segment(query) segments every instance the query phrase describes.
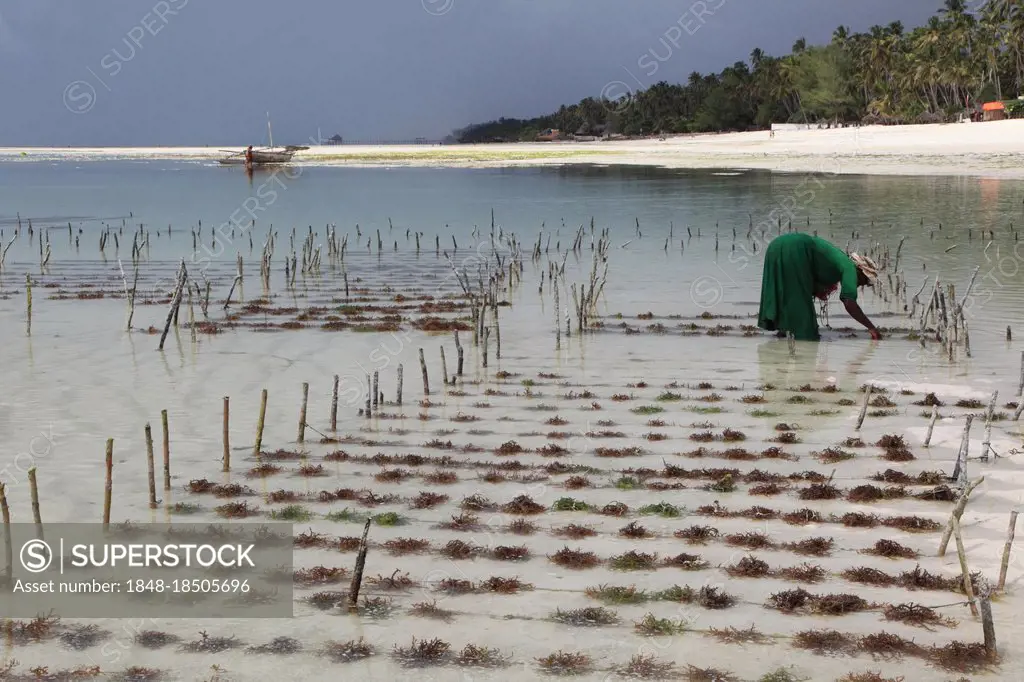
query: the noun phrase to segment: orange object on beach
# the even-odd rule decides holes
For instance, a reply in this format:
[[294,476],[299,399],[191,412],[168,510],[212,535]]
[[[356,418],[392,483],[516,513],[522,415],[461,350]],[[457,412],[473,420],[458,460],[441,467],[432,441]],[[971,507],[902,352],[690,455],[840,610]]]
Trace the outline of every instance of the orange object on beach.
[[984,111],[1000,111],[1005,109],[1004,105],[1000,100],[995,102],[988,102],[983,104],[982,109]]

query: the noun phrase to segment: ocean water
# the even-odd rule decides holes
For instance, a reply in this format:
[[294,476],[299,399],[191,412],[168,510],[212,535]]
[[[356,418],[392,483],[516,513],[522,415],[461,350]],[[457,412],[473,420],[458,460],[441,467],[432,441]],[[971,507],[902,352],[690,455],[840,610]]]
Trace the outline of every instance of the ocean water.
[[[264,449],[295,448],[301,383],[310,383],[309,427],[325,433],[334,374],[341,384],[338,432],[397,442],[392,446],[343,445],[356,454],[420,451],[432,437],[495,447],[511,439],[540,448],[552,414],[568,416],[568,448],[580,462],[609,465],[591,454],[598,420],[616,421],[635,443],[651,426],[610,395],[635,393],[649,403],[672,381],[685,388],[705,380],[726,397],[722,414],[666,404],[667,445],[643,443],[662,457],[685,447],[671,441],[705,418],[766,440],[779,420],[798,422],[803,456],[851,434],[859,407],[814,410],[769,398],[772,416],[756,417],[736,399],[768,382],[785,387],[834,384],[851,393],[867,381],[916,393],[898,400],[897,415],[867,419],[865,440],[898,431],[919,442],[928,420],[912,402],[931,390],[944,399],[1016,400],[1021,354],[1024,249],[1017,234],[1024,222],[1024,182],[975,178],[846,176],[579,167],[470,170],[300,167],[252,175],[207,164],[153,161],[0,164],[0,252],[9,246],[0,276],[0,338],[4,361],[0,414],[0,472],[17,521],[30,519],[25,471],[37,465],[45,521],[100,520],[104,443],[115,438],[115,520],[165,520],[166,512],[147,509],[144,424],[159,430],[161,409],[169,411],[175,483],[164,502],[193,501],[182,489],[193,478],[246,481],[261,390],[270,393]],[[440,374],[441,347],[452,375],[456,350],[451,333],[323,331],[316,322],[297,330],[228,329],[192,339],[185,325],[172,329],[163,352],[156,349],[167,305],[137,305],[131,334],[125,331],[124,280],[133,277],[132,236],[140,227],[150,237],[138,260],[140,296],[164,301],[180,259],[212,282],[209,320],[220,323],[240,253],[246,273],[234,307],[264,296],[280,308],[342,305],[345,278],[375,304],[394,304],[396,294],[458,295],[453,266],[472,273],[517,240],[524,260],[521,282],[502,284],[500,359],[492,336],[488,367],[466,332],[465,396],[445,394]],[[539,621],[536,629],[506,622],[513,611],[543,620],[551,598],[592,583],[629,581],[613,573],[582,579],[545,564],[543,556],[515,569],[539,589],[520,597],[454,598],[445,603],[467,614],[440,629],[410,615],[380,624],[299,606],[294,625],[222,623],[252,645],[282,632],[313,642],[328,629],[333,640],[366,636],[384,653],[355,669],[365,679],[423,678],[392,666],[385,655],[393,644],[441,632],[458,647],[470,640],[506,648],[525,677],[537,675],[532,659],[554,649],[609,647],[617,664],[637,651],[628,628],[592,635]],[[894,255],[902,238],[898,272],[907,294],[863,292],[862,306],[890,338],[873,344],[833,299],[823,343],[796,343],[737,331],[756,314],[764,245],[788,229],[816,233],[847,249]],[[42,645],[4,651],[24,663],[64,667],[92,662],[112,671],[131,662],[180,671],[184,679],[203,679],[214,662],[230,671],[224,679],[261,679],[301,668],[316,680],[323,662],[315,657],[255,663],[244,650],[182,659],[167,651],[88,655]],[[958,346],[952,359],[937,343],[906,338],[920,323],[903,305],[937,276],[963,296],[978,271],[965,306],[971,350]],[[591,244],[608,229],[607,277],[598,307],[603,327],[585,335],[563,329],[572,286],[587,283],[595,261]],[[1014,458],[987,464],[992,487],[975,540],[1000,547],[1006,511],[1021,502]],[[326,250],[327,225],[348,239],[345,259],[285,281],[285,259],[309,235]],[[949,469],[960,438],[962,410],[943,412],[931,449],[918,451],[919,469]],[[406,400],[396,420],[362,417],[366,374],[378,371],[386,401],[396,397],[397,365],[403,365]],[[372,469],[334,465],[327,480],[281,483],[305,489],[374,486]],[[426,581],[453,562],[434,558],[389,560],[374,551],[369,574],[401,567]],[[451,538],[427,525],[457,513],[453,502],[485,485],[468,478],[451,491],[452,506],[413,520],[438,545]],[[546,505],[567,492],[549,482],[484,489],[502,503],[524,489]],[[592,390],[603,410],[589,410],[552,380],[538,380],[537,395],[525,395],[521,379],[556,373],[574,391]],[[230,396],[234,473],[220,474],[222,397]],[[685,662],[740,666],[721,644],[700,653],[656,648]],[[994,423],[992,445],[1004,454],[1022,446],[1018,425],[1010,419]],[[261,250],[270,232],[277,233],[268,291],[257,280]],[[435,407],[420,407],[419,349],[426,355]],[[617,499],[644,504],[644,490],[621,494],[613,487],[594,492],[602,504]],[[565,263],[565,284],[557,313],[551,294],[550,270]],[[613,524],[595,547],[602,556],[624,549]],[[496,404],[473,436],[459,413],[485,414],[484,401]],[[33,279],[31,334],[27,333],[25,274]],[[338,535],[357,534],[319,519],[306,525]],[[563,541],[550,538],[531,547],[535,555],[556,551]],[[179,622],[164,625],[188,638],[204,627]],[[710,624],[749,627],[750,612],[733,620],[715,617]],[[874,465],[839,473],[846,481],[884,467]],[[902,513],[920,513],[923,502],[892,503]],[[996,609],[1000,627],[1013,627],[1007,605]],[[309,435],[312,459],[331,451]],[[196,521],[214,521],[213,504],[204,503]],[[474,580],[488,573],[476,560],[467,571]],[[717,323],[733,327],[721,336],[703,333]],[[502,679],[502,673],[474,671],[472,679]],[[436,679],[467,679],[462,672],[436,672]],[[89,288],[106,292],[102,299],[75,296]],[[418,485],[403,482],[395,492],[414,494]],[[914,668],[887,663],[892,674]],[[569,252],[582,225],[580,249]],[[579,594],[571,607],[589,605]],[[929,509],[938,520],[947,507]]]
[[[979,272],[965,306],[973,350],[972,367],[1015,369],[1012,353],[993,355],[986,350],[1009,351],[1004,332],[1018,324],[1024,250],[1017,238],[1024,218],[1024,183],[997,179],[770,174],[758,171],[712,172],[580,167],[482,170],[393,168],[356,169],[304,167],[246,175],[207,163],[155,162],[96,162],[79,165],[23,162],[0,165],[0,237],[9,249],[0,283],[9,292],[23,284],[25,272],[58,279],[97,277],[112,283],[122,279],[118,260],[131,263],[131,234],[141,224],[150,237],[139,272],[143,288],[171,288],[177,261],[182,258],[229,287],[238,254],[256,271],[262,246],[271,229],[277,234],[274,269],[283,279],[284,261],[312,230],[315,245],[325,245],[327,225],[347,240],[348,260],[395,278],[422,266],[451,286],[449,255],[460,268],[489,251],[492,215],[503,241],[514,234],[526,259],[539,238],[543,256],[525,275],[538,275],[547,262],[562,262],[584,282],[591,268],[592,228],[610,230],[611,251],[603,314],[755,315],[764,246],[781,230],[811,231],[853,251],[895,251],[903,238],[899,267],[907,294],[885,302],[868,292],[864,308],[894,315],[878,322],[916,326],[898,315],[920,287],[932,287],[936,275],[963,297],[975,268]],[[40,243],[24,234],[10,244],[19,217],[47,233],[52,256],[44,272],[39,269]],[[523,337],[533,339],[535,331],[554,329],[530,308],[545,298],[526,296],[519,306],[527,323]],[[107,227],[120,231],[120,249],[98,250],[99,233]],[[858,327],[833,300],[831,320],[837,325]],[[24,314],[24,300],[4,303],[4,316]],[[580,252],[566,255],[580,227],[585,228]],[[66,305],[68,317],[93,306]],[[11,334],[19,325],[4,324]]]

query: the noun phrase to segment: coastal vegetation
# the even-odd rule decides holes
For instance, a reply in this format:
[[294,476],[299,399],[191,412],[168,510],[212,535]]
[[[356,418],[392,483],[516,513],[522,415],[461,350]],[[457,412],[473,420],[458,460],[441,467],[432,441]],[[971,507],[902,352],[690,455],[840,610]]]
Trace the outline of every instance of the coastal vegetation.
[[[674,84],[663,81],[616,98],[590,97],[549,114],[529,119],[505,118],[469,126],[453,133],[458,142],[533,141],[543,130],[554,129],[577,135],[621,134],[628,136],[764,129],[777,122],[822,122],[896,124],[941,122],[955,119],[965,109],[992,100],[1014,100],[1024,87],[1024,6],[1013,0],[987,0],[974,9],[964,0],[945,0],[944,6],[923,25],[909,30],[899,21],[855,34],[846,26],[836,28],[828,45],[810,45],[802,38],[796,41],[790,54],[775,57],[755,46],[746,62],[737,62],[717,73],[691,73],[685,83]],[[1024,101],[1007,106],[1008,116],[1024,116]],[[640,58],[647,64],[663,59],[657,47]]]

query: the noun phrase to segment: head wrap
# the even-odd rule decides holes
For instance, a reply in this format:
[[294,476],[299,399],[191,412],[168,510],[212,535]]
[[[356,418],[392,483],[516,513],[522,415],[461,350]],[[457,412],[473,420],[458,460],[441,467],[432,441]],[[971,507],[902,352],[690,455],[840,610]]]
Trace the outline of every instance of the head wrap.
[[878,266],[869,257],[853,253],[849,256],[859,270],[862,272],[872,286],[876,282],[878,275]]

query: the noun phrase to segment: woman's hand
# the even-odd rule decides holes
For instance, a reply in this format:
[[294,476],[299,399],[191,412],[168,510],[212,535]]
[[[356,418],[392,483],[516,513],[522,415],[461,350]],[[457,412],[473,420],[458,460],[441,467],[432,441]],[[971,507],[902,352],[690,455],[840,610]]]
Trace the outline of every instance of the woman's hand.
[[848,313],[857,321],[867,328],[873,340],[881,340],[881,334],[863,312],[858,304],[852,300],[843,300],[843,303]]

